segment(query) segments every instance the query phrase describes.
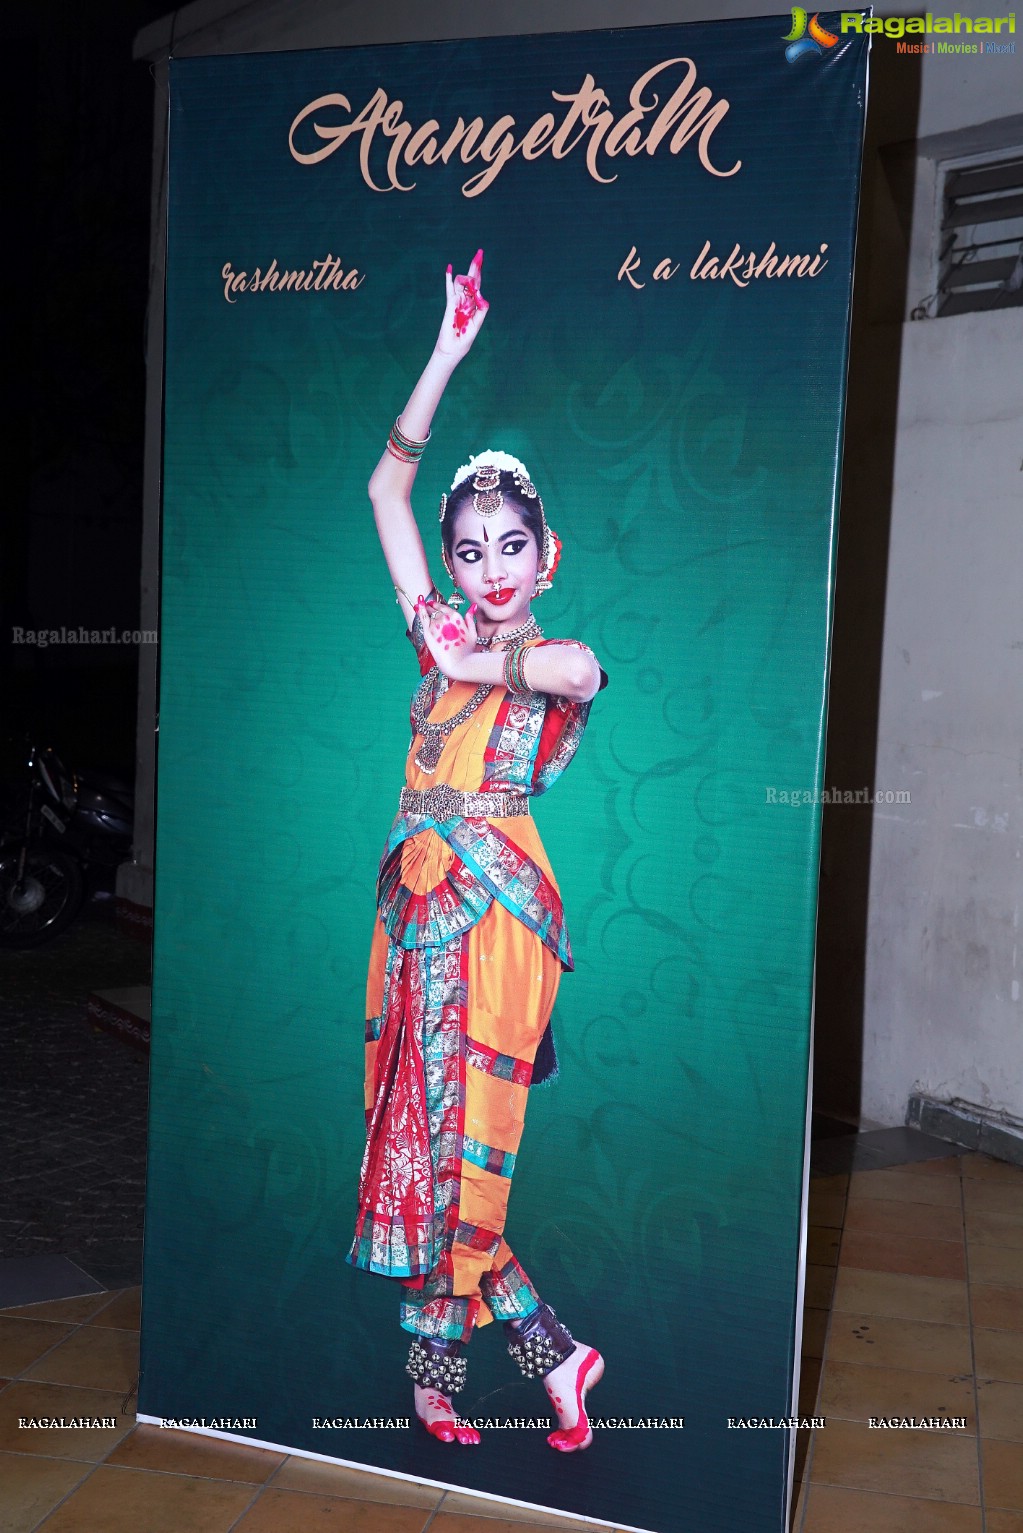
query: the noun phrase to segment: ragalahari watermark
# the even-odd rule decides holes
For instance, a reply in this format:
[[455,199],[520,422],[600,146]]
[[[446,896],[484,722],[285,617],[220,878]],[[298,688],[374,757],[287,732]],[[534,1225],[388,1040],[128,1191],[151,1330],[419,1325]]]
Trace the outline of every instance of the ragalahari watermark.
[[765,785],[765,802],[770,805],[800,806],[815,805],[907,805],[911,803],[910,790],[875,789],[865,786],[857,789],[830,787],[825,787],[819,790],[808,788],[781,788],[774,785]]
[[30,645],[41,648],[54,647],[64,645],[95,645],[116,644],[133,645],[158,643],[158,630],[120,629],[113,627],[102,629],[88,629],[80,625],[70,628],[63,626],[58,629],[31,629],[19,626],[12,626],[12,642],[16,645]]

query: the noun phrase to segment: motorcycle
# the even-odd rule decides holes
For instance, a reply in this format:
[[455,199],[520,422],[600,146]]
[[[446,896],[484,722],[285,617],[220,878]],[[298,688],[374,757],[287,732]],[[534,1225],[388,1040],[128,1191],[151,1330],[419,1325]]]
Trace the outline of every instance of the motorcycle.
[[30,746],[27,759],[27,783],[17,795],[6,828],[0,836],[0,948],[29,948],[50,940],[68,927],[81,909],[87,894],[111,879],[116,867],[131,856],[134,813],[134,792],[122,779],[98,772],[69,772],[53,749]]

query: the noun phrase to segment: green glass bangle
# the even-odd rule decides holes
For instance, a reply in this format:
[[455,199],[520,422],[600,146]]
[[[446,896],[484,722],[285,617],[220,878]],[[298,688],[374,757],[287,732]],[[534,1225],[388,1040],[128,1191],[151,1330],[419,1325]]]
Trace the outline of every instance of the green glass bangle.
[[421,454],[430,439],[433,430],[428,430],[427,439],[418,440],[407,436],[401,431],[399,423],[400,417],[395,420],[392,430],[392,434],[397,444],[411,451],[417,451]]

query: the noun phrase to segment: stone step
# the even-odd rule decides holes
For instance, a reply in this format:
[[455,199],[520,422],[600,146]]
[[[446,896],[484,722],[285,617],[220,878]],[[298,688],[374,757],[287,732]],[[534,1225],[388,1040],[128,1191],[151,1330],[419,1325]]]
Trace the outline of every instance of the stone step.
[[109,1032],[123,1041],[147,1052],[149,1048],[151,1017],[151,984],[141,984],[95,991],[88,996],[86,1017],[88,1022]]

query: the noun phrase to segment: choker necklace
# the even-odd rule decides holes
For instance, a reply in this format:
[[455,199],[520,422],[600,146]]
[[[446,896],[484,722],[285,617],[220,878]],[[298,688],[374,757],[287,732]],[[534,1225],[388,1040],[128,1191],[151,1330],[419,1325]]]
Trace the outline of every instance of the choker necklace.
[[490,649],[497,645],[510,646],[516,643],[543,636],[543,631],[531,612],[524,621],[513,629],[498,632],[486,637],[478,636],[476,641],[479,648]]

